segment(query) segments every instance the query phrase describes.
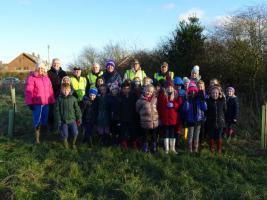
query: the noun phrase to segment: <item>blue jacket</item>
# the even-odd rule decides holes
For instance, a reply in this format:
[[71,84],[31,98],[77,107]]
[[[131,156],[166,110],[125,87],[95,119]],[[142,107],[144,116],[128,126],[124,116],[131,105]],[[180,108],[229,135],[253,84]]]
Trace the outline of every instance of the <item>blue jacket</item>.
[[185,114],[185,121],[188,123],[195,123],[205,121],[205,116],[204,112],[207,110],[207,106],[206,102],[197,97],[198,98],[186,100],[183,105],[183,111]]

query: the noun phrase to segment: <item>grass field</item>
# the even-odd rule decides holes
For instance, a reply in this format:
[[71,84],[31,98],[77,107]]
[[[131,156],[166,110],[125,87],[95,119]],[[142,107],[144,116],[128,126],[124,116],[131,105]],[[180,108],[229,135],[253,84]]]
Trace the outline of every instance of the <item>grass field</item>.
[[[42,137],[42,145],[33,145],[33,138],[30,113],[27,109],[23,108],[22,99],[18,98],[19,111],[16,115],[16,122],[15,126],[16,136],[11,140],[4,136],[0,137],[0,199],[64,199],[68,200],[73,199],[191,199],[267,199],[267,154],[259,149],[259,142],[254,140],[248,141],[241,139],[224,146],[223,155],[220,159],[217,155],[211,155],[206,144],[199,155],[189,155],[185,150],[185,146],[182,144],[178,155],[171,154],[167,155],[161,150],[156,154],[145,154],[139,151],[133,150],[124,151],[117,147],[102,147],[94,146],[90,148],[86,145],[78,144],[78,150],[64,149],[58,135],[50,134]],[[9,101],[8,97],[1,96],[0,108],[1,126],[1,133],[6,133],[7,119],[7,112]]]

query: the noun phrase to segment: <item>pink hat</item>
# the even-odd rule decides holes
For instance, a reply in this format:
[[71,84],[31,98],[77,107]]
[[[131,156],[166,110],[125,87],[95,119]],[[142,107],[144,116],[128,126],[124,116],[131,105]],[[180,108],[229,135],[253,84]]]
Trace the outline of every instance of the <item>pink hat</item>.
[[196,82],[190,82],[189,86],[187,90],[188,93],[196,92],[194,93],[198,92],[198,88],[196,84],[194,83]]

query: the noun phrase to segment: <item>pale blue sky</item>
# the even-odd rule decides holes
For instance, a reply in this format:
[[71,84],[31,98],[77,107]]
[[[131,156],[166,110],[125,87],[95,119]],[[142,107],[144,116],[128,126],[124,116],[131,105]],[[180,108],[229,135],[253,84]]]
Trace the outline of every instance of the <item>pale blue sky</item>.
[[43,59],[47,59],[47,44],[51,46],[50,51],[51,57],[60,57],[64,65],[74,60],[85,46],[90,45],[100,49],[106,44],[112,41],[125,43],[129,48],[146,49],[151,49],[155,48],[161,39],[169,35],[175,28],[179,20],[184,18],[189,13],[195,12],[200,18],[202,24],[206,27],[210,27],[219,19],[224,16],[230,15],[236,10],[247,6],[258,5],[267,1],[261,0],[174,0],[172,1],[156,0],[72,0],[0,0],[0,27],[1,32],[0,43],[0,59],[7,63],[23,51],[29,53],[34,52],[39,53]]

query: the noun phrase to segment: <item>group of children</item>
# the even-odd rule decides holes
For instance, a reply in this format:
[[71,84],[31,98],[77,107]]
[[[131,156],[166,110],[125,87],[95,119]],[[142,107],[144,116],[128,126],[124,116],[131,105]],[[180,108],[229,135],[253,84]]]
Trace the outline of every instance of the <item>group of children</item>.
[[59,126],[65,147],[68,148],[68,132],[70,129],[73,135],[72,146],[76,149],[75,145],[80,126],[84,135],[83,142],[92,144],[92,137],[97,133],[101,145],[121,145],[122,148],[126,149],[130,147],[136,149],[140,147],[145,152],[156,152],[161,141],[163,141],[165,153],[172,152],[176,154],[176,145],[181,135],[187,133],[188,147],[189,152],[199,152],[199,139],[208,135],[211,153],[215,151],[216,147],[219,154],[222,152],[222,138],[225,133],[230,140],[234,133],[233,126],[237,121],[239,109],[237,96],[236,98],[234,87],[228,87],[225,95],[217,79],[212,79],[207,89],[199,74],[199,67],[195,66],[192,70],[190,78],[184,77],[185,78],[175,77],[172,79],[163,79],[152,82],[152,79],[146,77],[141,81],[140,79],[126,80],[120,85],[116,84],[106,85],[105,80],[101,77],[97,78],[95,87],[88,89],[83,99],[79,104],[71,92],[71,86],[68,80],[63,80],[61,87],[61,94],[57,100],[55,107],[55,118]]

